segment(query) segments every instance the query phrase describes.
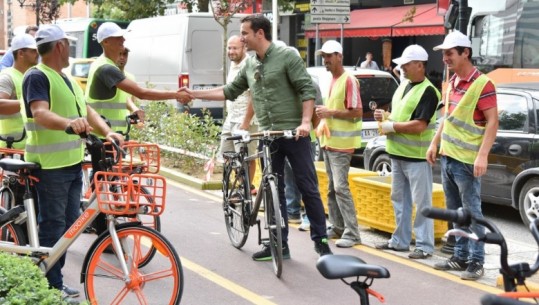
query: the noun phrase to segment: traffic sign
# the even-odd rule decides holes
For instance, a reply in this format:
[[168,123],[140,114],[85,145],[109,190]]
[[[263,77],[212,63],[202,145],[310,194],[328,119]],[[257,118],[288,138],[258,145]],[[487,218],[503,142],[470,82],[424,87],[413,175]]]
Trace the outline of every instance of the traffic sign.
[[350,0],[311,0],[310,2],[311,6],[314,5],[322,5],[341,6],[350,6]]
[[332,24],[345,23],[350,23],[350,17],[347,15],[311,15],[311,23],[328,23]]
[[350,8],[349,6],[345,7],[346,6],[335,6],[315,5],[311,5],[311,7],[310,11],[312,15],[328,14],[335,15],[349,15],[350,13]]

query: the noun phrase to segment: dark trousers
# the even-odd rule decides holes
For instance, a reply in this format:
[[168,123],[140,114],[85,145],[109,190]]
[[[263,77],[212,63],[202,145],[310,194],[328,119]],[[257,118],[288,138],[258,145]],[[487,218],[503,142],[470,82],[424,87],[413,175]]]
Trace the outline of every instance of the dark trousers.
[[287,157],[292,169],[297,186],[302,196],[305,207],[306,213],[310,221],[311,228],[310,232],[312,241],[318,241],[323,238],[327,238],[326,227],[326,219],[318,187],[318,182],[313,159],[311,153],[311,145],[309,137],[301,137],[299,140],[280,138],[272,142],[270,147],[273,170],[278,176],[278,185],[279,199],[281,211],[285,223],[285,227],[283,231],[283,241],[288,242],[288,216],[284,188],[284,173],[285,157]]

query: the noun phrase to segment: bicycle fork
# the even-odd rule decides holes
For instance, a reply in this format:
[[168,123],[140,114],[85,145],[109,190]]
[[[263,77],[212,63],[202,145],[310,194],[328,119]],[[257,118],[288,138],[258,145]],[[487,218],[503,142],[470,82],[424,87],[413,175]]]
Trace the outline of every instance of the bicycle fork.
[[[132,251],[124,251],[116,230],[116,221],[113,215],[107,215],[106,218],[107,218],[108,228],[112,241],[112,245],[117,257],[119,261],[120,267],[123,273],[123,281],[127,283],[131,282],[129,275],[130,271],[126,262],[127,261],[131,267],[133,261],[133,257],[131,255]],[[125,259],[127,255],[127,260]]]

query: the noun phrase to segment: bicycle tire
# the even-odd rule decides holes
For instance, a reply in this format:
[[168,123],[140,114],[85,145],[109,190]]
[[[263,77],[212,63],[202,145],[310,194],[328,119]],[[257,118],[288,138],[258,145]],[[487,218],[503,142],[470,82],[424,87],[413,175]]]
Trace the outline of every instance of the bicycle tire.
[[[10,223],[5,225],[0,228],[0,241],[11,242],[16,245],[26,245],[28,242],[27,236],[22,226],[12,223]],[[0,215],[2,215],[8,211],[0,207]]]
[[[126,261],[129,271],[129,283],[124,282],[117,255],[105,253],[106,248],[112,245],[112,239],[109,233],[100,236],[91,247],[83,271],[84,288],[87,298],[91,304],[164,304],[176,305],[180,303],[183,292],[183,285],[184,279],[182,266],[180,258],[171,243],[160,233],[148,227],[132,224],[117,227],[117,233],[122,245]],[[141,268],[134,261],[138,261],[141,252],[141,248],[150,245],[158,250],[157,255],[145,266]]]
[[248,236],[250,227],[249,222],[252,204],[246,200],[249,199],[246,194],[251,191],[247,182],[248,178],[246,171],[241,167],[233,168],[230,158],[225,162],[225,169],[223,173],[223,184],[222,188],[223,198],[223,209],[226,228],[231,243],[235,248],[240,249],[244,246]]
[[268,179],[265,186],[264,197],[266,216],[266,226],[268,227],[269,237],[269,245],[272,256],[272,262],[275,275],[280,278],[282,271],[283,254],[282,253],[282,225],[283,225],[278,194],[276,183],[275,179]]
[[3,187],[0,194],[0,207],[4,208],[6,210],[10,210],[13,206],[13,196],[9,189],[4,187]]

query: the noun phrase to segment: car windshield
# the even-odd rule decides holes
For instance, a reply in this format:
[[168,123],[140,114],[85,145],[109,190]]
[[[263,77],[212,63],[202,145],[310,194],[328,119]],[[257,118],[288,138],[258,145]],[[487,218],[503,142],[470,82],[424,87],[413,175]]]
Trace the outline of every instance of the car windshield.
[[374,77],[362,78],[361,76],[357,76],[360,82],[360,89],[364,115],[362,120],[373,120],[373,116],[372,111],[369,107],[369,102],[376,102],[377,108],[388,110],[392,99],[393,94],[398,86],[396,82],[392,78],[384,77]]
[[77,77],[87,78],[88,76],[89,71],[91,63],[89,62],[85,62],[87,63],[78,63],[74,64],[71,72],[72,76]]

